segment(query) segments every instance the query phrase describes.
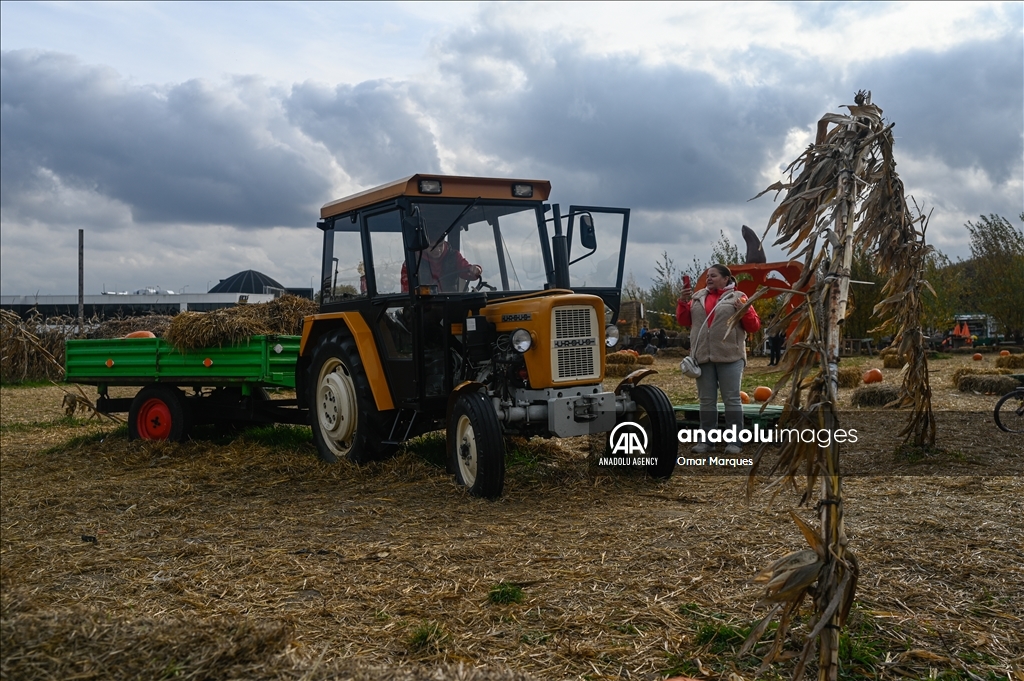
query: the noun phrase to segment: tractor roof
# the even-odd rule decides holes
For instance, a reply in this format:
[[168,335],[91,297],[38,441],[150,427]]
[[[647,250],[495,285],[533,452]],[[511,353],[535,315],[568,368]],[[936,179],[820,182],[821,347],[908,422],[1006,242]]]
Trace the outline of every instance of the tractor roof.
[[[527,180],[503,178],[489,178],[424,174],[418,174],[327,203],[321,209],[321,219],[340,215],[384,201],[404,196],[411,197],[428,197],[472,199],[476,198],[521,201],[547,201],[551,188],[550,182],[545,180]],[[513,195],[512,185],[526,184],[534,186],[532,197],[518,197]],[[440,181],[441,192],[428,193],[420,191],[420,180],[433,181]]]

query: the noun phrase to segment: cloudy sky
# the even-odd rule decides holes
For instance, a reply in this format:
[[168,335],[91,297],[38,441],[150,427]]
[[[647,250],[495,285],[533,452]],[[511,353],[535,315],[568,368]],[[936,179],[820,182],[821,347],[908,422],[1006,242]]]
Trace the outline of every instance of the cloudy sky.
[[994,212],[1017,221],[1024,203],[1024,3],[753,4],[227,3],[1,3],[0,10],[2,61],[0,151],[0,289],[4,294],[73,293],[77,286],[77,229],[86,230],[86,293],[154,286],[196,292],[241,269],[255,268],[290,286],[310,286],[319,265],[320,233],[313,227],[322,203],[419,171],[551,179],[555,201],[633,208],[628,269],[645,285],[654,260],[665,250],[680,264],[707,257],[721,229],[737,242],[741,223],[762,231],[774,206],[770,195],[749,203],[809,143],[816,121],[867,88],[895,127],[898,170],[917,201],[934,212],[928,237],[948,256],[968,256],[966,220]]

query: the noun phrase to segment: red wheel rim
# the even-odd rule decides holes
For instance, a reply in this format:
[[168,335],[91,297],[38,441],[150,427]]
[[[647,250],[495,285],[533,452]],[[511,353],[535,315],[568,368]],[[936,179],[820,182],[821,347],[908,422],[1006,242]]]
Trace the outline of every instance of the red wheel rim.
[[169,407],[162,399],[152,398],[143,403],[139,411],[136,424],[140,439],[157,440],[163,440],[168,439],[172,428],[172,419]]

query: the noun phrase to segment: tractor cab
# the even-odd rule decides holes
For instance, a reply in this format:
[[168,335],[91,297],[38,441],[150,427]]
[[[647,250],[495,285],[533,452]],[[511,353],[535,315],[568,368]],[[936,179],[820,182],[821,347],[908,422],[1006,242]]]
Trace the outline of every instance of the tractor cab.
[[[466,449],[474,431],[488,430],[486,448],[501,448],[501,432],[569,436],[609,431],[635,404],[624,389],[618,395],[603,389],[605,348],[614,348],[630,210],[572,205],[563,213],[559,205],[546,203],[552,187],[548,181],[416,175],[324,205],[318,225],[324,236],[319,293],[320,313],[306,320],[300,356],[299,400],[311,409],[318,449],[327,461],[343,455],[358,461],[385,455],[406,439],[431,430],[448,427],[451,445],[453,416],[472,409],[474,427],[461,431],[461,454],[452,454],[451,468],[474,493],[495,497],[501,491],[494,474],[459,467],[459,463],[486,456]],[[491,452],[483,468],[494,469],[496,457],[504,460]]]

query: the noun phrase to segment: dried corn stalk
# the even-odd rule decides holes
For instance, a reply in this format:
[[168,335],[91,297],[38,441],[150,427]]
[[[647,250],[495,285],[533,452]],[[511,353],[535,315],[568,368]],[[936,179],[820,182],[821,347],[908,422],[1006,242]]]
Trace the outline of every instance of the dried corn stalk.
[[[885,287],[886,298],[875,310],[899,329],[903,351],[913,366],[923,366],[923,384],[919,369],[908,369],[899,403],[916,405],[906,432],[915,437],[934,431],[919,318],[922,264],[928,249],[923,244],[924,220],[911,218],[893,159],[892,124],[883,124],[881,110],[870,102],[870,92],[858,92],[849,115],[829,113],[819,121],[815,141],[787,168],[788,182],[778,182],[763,191],[787,192],[767,225],[777,227],[777,244],[805,263],[802,279],[783,298],[802,297],[791,313],[773,323],[767,333],[788,329],[790,343],[776,388],[790,384],[779,427],[833,431],[838,426],[837,401],[839,351],[849,302],[850,268],[856,246],[876,253],[880,272],[893,275]],[[790,621],[808,596],[815,606],[811,629],[792,675],[801,680],[812,651],[817,643],[819,681],[838,679],[839,632],[853,603],[859,569],[845,536],[838,442],[831,437],[827,446],[800,441],[783,443],[778,460],[768,472],[776,489],[786,484],[803,489],[802,506],[820,481],[819,531],[792,515],[811,548],[788,554],[761,572],[754,581],[766,585],[766,601],[776,604],[754,629],[740,653],[750,651],[776,615],[781,617],[774,644],[763,659],[762,670],[780,655]],[[764,451],[758,450],[748,482],[748,493],[752,491]]]

